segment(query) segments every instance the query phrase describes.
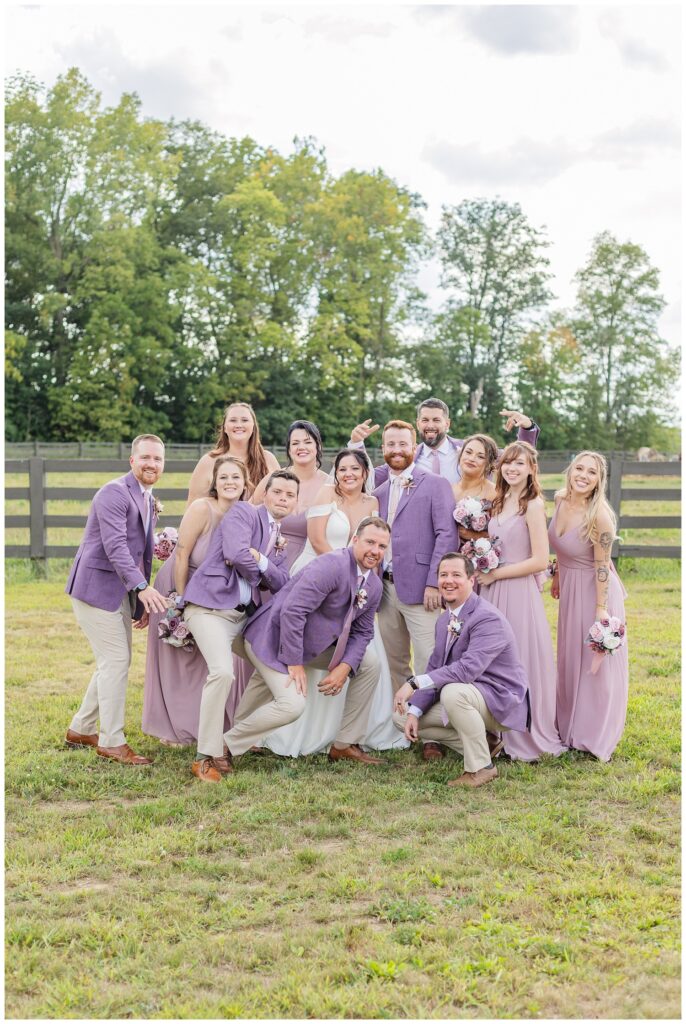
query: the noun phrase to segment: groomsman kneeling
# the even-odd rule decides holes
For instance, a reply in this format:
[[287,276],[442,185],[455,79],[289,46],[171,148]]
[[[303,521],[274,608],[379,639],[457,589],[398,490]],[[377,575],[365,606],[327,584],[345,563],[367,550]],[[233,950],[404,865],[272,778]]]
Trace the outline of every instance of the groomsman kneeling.
[[366,732],[371,704],[380,673],[380,664],[370,644],[374,634],[374,617],[382,596],[382,585],[375,571],[382,560],[389,541],[389,526],[381,519],[373,515],[360,521],[350,547],[322,554],[293,576],[270,603],[262,608],[247,625],[242,641],[246,655],[255,668],[236,713],[233,727],[224,737],[230,755],[241,755],[274,730],[297,719],[305,710],[307,689],[306,668],[328,669],[328,674],[318,686],[325,694],[336,695],[348,684],[340,730],[329,752],[330,761],[347,760],[376,765],[385,763],[363,752],[359,745]]
[[203,688],[198,728],[197,757],[192,766],[192,773],[201,780],[217,782],[233,769],[225,754],[222,735],[224,710],[233,680],[232,642],[243,631],[249,616],[255,612],[260,602],[259,588],[276,592],[289,580],[280,541],[279,521],[295,510],[299,487],[298,477],[287,470],[273,472],[267,482],[263,505],[258,508],[240,500],[226,513],[211,540],[207,555],[189,582],[184,593],[184,618],[208,666],[208,676]]
[[492,759],[502,747],[497,734],[504,730],[527,731],[530,719],[527,678],[520,661],[514,633],[504,616],[491,604],[473,593],[474,569],[470,559],[457,553],[448,553],[441,559],[438,570],[438,589],[448,609],[437,620],[434,649],[424,674],[410,677],[396,693],[393,720],[411,742],[420,739],[441,742],[464,755],[464,773],[447,784],[477,787],[493,780],[498,773]]

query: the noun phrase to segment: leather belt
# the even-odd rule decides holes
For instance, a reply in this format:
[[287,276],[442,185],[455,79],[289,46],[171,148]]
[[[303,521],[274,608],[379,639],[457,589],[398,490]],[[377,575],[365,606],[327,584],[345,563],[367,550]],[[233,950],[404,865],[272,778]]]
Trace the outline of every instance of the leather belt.
[[383,571],[382,576],[383,579],[393,583],[394,579],[392,570],[387,569]]
[[235,610],[241,612],[241,613],[245,612],[249,618],[257,610],[257,606],[252,600],[247,604],[240,604],[235,607]]

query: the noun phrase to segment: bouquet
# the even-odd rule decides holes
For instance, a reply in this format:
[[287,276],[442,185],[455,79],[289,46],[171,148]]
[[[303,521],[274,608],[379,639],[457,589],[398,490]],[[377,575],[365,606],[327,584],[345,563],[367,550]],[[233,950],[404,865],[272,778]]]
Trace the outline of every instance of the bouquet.
[[481,537],[475,541],[467,541],[462,545],[461,552],[470,558],[476,570],[486,574],[499,566],[502,550],[498,543],[499,538],[495,537],[491,539]]
[[161,561],[165,561],[170,557],[176,546],[178,538],[178,531],[173,527],[167,527],[154,536],[154,556]]
[[595,621],[591,627],[585,642],[593,652],[593,658],[591,668],[591,673],[596,674],[604,656],[613,654],[617,649],[625,643],[626,628],[619,618],[613,616]]
[[554,558],[550,560],[546,569],[532,575],[540,592],[542,593],[547,580],[552,580],[558,571],[557,564],[557,560]]
[[453,515],[457,523],[467,529],[477,532],[485,530],[488,523],[488,517],[481,500],[476,498],[463,498],[457,504],[454,510]]
[[182,648],[191,654],[195,649],[195,641],[188,626],[183,619],[183,610],[177,607],[177,601],[178,595],[173,591],[169,596],[173,603],[158,623],[158,638],[174,647]]

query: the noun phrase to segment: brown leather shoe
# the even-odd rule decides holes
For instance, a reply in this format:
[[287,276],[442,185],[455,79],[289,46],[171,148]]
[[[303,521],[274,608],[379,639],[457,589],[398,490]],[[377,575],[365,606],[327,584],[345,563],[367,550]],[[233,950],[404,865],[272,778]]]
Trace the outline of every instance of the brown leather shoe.
[[385,762],[381,759],[373,757],[363,751],[359,745],[355,744],[341,749],[332,745],[329,751],[328,757],[330,761],[334,761],[349,759],[361,763],[375,765],[383,765]]
[[438,743],[428,741],[423,744],[422,758],[426,761],[438,760],[443,758],[444,754],[442,748]]
[[227,752],[224,756],[211,758],[213,767],[222,775],[227,775],[233,773],[234,769],[231,754]]
[[447,786],[464,786],[472,788],[476,788],[486,784],[494,779],[499,775],[496,766],[482,768],[475,772],[465,772],[459,777],[448,782]]
[[80,734],[68,728],[65,738],[65,744],[70,748],[75,749],[83,747],[97,747],[99,739],[98,734]]
[[144,766],[148,766],[153,763],[152,759],[136,754],[128,744],[123,744],[119,746],[111,748],[105,748],[98,745],[96,751],[97,755],[104,758],[112,760],[123,765]]
[[211,757],[207,757],[194,761],[191,768],[193,775],[201,781],[215,783],[221,782],[222,777],[219,770],[214,765],[214,759]]
[[489,752],[492,760],[499,756],[504,747],[504,740],[501,734],[494,734],[487,732],[486,736],[489,748]]

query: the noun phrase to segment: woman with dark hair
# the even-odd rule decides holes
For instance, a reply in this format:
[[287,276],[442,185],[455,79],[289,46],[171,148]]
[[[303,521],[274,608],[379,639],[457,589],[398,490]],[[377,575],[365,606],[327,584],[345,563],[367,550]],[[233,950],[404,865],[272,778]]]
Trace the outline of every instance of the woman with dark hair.
[[495,495],[495,487],[490,478],[496,466],[498,458],[498,448],[496,442],[488,435],[477,433],[465,439],[459,451],[457,461],[460,477],[452,486],[457,506],[466,499],[474,499],[480,503],[482,512],[486,517],[486,527],[482,530],[468,529],[458,521],[458,531],[461,542],[471,541],[488,536],[487,524],[493,499]]
[[566,749],[556,728],[556,680],[552,641],[542,597],[535,576],[547,567],[549,554],[545,506],[539,481],[536,449],[526,442],[513,442],[505,448],[498,465],[495,494],[488,526],[489,538],[493,543],[497,538],[501,548],[500,565],[486,572],[477,570],[476,575],[481,587],[480,596],[494,604],[508,620],[516,637],[521,660],[528,678],[531,716],[530,731],[525,733],[507,732],[503,734],[505,751],[513,759],[535,761],[544,753],[558,755]]
[[252,494],[255,483],[279,468],[278,462],[272,453],[264,449],[261,443],[259,427],[255,413],[249,403],[237,402],[229,405],[225,409],[219,426],[215,448],[201,457],[190,478],[188,504],[208,494],[214,462],[220,456],[229,454],[241,460],[246,466],[251,482],[250,489]]
[[[202,690],[207,677],[207,665],[197,646],[191,650],[178,648],[164,642],[157,634],[161,615],[150,615],[148,634],[142,728],[146,734],[158,737],[164,745],[183,746],[196,741]],[[186,511],[180,525],[176,548],[157,574],[154,587],[166,596],[173,591],[182,595],[193,573],[206,556],[211,537],[227,511],[239,500],[246,500],[250,486],[250,479],[244,464],[233,456],[220,456],[214,460],[208,496],[195,500]]]
[[[318,555],[348,546],[361,519],[378,513],[378,500],[370,493],[373,486],[373,468],[365,451],[344,449],[336,455],[329,481],[320,491],[314,504],[308,511],[308,539],[303,552],[291,568],[292,576]],[[319,691],[318,685],[326,672],[309,671],[306,710],[297,721],[274,732],[265,740],[265,745],[276,753],[293,757],[325,750],[336,738],[342,715],[345,693],[332,697]],[[373,750],[407,746],[408,742],[392,723],[393,687],[387,660],[379,632],[375,627],[374,648],[381,665],[380,676],[369,717],[367,733],[362,745]]]

